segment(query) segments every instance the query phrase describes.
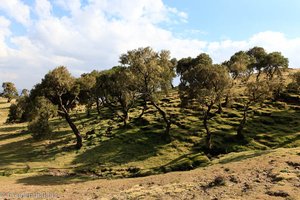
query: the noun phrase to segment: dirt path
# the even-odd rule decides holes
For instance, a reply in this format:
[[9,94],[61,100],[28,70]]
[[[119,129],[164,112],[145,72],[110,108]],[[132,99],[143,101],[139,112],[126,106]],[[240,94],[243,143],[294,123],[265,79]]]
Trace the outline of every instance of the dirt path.
[[156,175],[147,177],[127,179],[109,180],[102,180],[84,181],[86,180],[59,176],[47,176],[30,174],[7,177],[0,177],[0,196],[2,192],[2,199],[13,199],[18,195],[31,193],[49,195],[54,195],[56,199],[151,199],[236,199],[292,199],[296,200],[300,199],[300,147],[293,149],[279,149],[275,151],[262,153],[264,155],[256,156],[259,154],[249,154],[249,158],[241,161],[234,161],[239,159],[239,155],[223,158],[222,162],[226,164],[218,164],[186,172],[175,172],[162,175]]

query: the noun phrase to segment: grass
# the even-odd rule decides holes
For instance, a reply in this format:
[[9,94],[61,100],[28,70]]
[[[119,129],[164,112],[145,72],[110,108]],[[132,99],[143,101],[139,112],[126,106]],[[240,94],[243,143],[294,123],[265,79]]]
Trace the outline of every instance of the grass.
[[[100,117],[94,109],[89,119],[84,112],[74,112],[73,117],[84,138],[83,148],[79,150],[73,149],[75,138],[65,121],[59,118],[55,118],[50,121],[54,131],[50,137],[44,140],[38,141],[33,140],[27,129],[27,123],[15,124],[4,124],[8,111],[9,104],[4,99],[0,99],[0,174],[7,176],[13,174],[21,173],[46,172],[50,169],[62,169],[72,173],[107,178],[130,177],[141,176],[172,171],[187,170],[213,163],[211,157],[234,152],[252,152],[229,158],[225,156],[221,163],[232,162],[258,155],[263,152],[268,153],[272,148],[291,147],[300,146],[300,112],[289,103],[279,102],[275,103],[267,102],[260,108],[255,106],[250,113],[245,129],[246,138],[242,141],[236,138],[236,129],[241,119],[241,112],[237,103],[230,108],[224,108],[223,113],[217,115],[208,122],[213,132],[213,150],[212,154],[206,154],[204,148],[205,132],[202,123],[199,110],[191,108],[179,108],[180,101],[177,92],[172,92],[167,99],[163,99],[159,104],[173,116],[177,123],[171,126],[172,142],[163,141],[164,124],[158,112],[151,105],[141,121],[132,119],[140,114],[140,106],[130,112],[131,122],[128,128],[122,128],[122,122],[110,114],[107,109],[102,109]],[[86,137],[84,133],[95,130],[95,134]],[[107,134],[107,129],[111,129],[111,134]],[[29,178],[28,181],[34,181]]]

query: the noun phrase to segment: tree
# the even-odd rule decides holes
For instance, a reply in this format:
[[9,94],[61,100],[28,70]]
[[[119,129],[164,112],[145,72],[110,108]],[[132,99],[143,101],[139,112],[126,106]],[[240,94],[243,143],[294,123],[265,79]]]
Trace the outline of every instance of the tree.
[[265,66],[265,61],[267,54],[263,47],[254,47],[246,52],[250,56],[251,60],[251,64],[250,68],[255,69],[257,73],[256,76],[256,80],[258,80],[261,74],[262,73]]
[[231,57],[229,61],[224,61],[223,65],[227,66],[228,69],[232,79],[232,81],[225,98],[225,105],[228,106],[230,99],[235,94],[234,89],[235,85],[248,80],[253,73],[252,59],[251,58],[247,53],[243,51],[239,51],[232,56]]
[[28,97],[29,95],[29,90],[27,89],[23,89],[21,93],[21,97],[22,96]]
[[299,93],[300,91],[300,71],[298,71],[291,75],[292,80],[293,81],[289,83],[287,87],[288,91],[295,93]]
[[96,85],[99,97],[101,98],[104,105],[108,107],[112,111],[123,121],[124,127],[128,125],[127,124],[129,119],[129,110],[134,106],[138,96],[137,89],[132,75],[128,69],[120,66],[116,66],[110,70],[108,70],[97,77]]
[[218,105],[219,103],[225,95],[230,83],[230,79],[229,74],[225,66],[213,64],[211,58],[206,54],[201,54],[196,58],[197,60],[193,63],[198,63],[193,65],[187,66],[184,70],[180,70],[181,77],[181,81],[179,87],[181,94],[181,100],[189,103],[192,100],[196,100],[202,108],[203,120],[203,124],[206,131],[206,143],[208,150],[212,149],[212,134],[209,128],[208,121],[213,117],[212,112],[214,105]]
[[269,79],[271,80],[275,77],[273,76],[276,75],[279,77],[283,76],[282,75],[282,71],[288,68],[288,63],[289,63],[288,59],[283,56],[280,52],[272,52],[265,57],[264,64],[265,64],[264,71]]
[[208,56],[210,55],[206,54],[202,53],[195,58],[187,57],[189,58],[183,58],[180,60],[178,62],[176,69],[176,74],[180,76],[179,93],[181,101],[181,106],[184,107],[188,104],[188,102],[191,98],[189,90],[191,88],[187,87],[189,83],[188,77],[185,75],[191,73],[191,69],[192,70],[199,65],[204,66],[211,66],[212,64],[212,59]]
[[18,97],[18,93],[16,88],[14,84],[15,83],[9,82],[5,82],[2,84],[3,92],[3,97],[7,98],[9,103],[10,102],[11,102],[12,99]]
[[100,103],[99,98],[95,90],[96,80],[100,73],[98,71],[94,70],[90,73],[86,73],[81,75],[81,77],[77,80],[80,86],[79,100],[80,102],[81,103],[86,105],[87,113],[87,115],[89,118],[91,109],[94,103],[96,103],[97,109],[98,114],[100,114]]
[[231,56],[230,60],[224,63],[228,68],[232,78],[235,80],[238,78],[249,78],[253,72],[253,68],[251,66],[251,58],[247,53],[243,51],[240,51]]
[[53,105],[49,100],[44,97],[37,97],[34,101],[34,107],[31,111],[30,115],[31,119],[28,125],[28,129],[34,139],[40,139],[44,138],[49,137],[52,131],[52,130],[49,123],[49,119],[52,117],[56,116],[57,110],[57,106]]
[[71,118],[70,114],[70,110],[75,107],[78,100],[79,90],[80,92],[79,84],[76,84],[76,80],[64,66],[60,66],[46,74],[41,83],[36,85],[33,92],[31,92],[33,96],[35,95],[42,96],[46,97],[50,102],[58,107],[58,113],[66,120],[76,137],[76,148],[79,149],[82,147],[82,137],[79,131]]
[[134,82],[137,88],[139,93],[144,102],[144,108],[142,113],[144,113],[148,101],[156,108],[161,115],[166,125],[165,134],[165,138],[171,138],[169,134],[172,122],[169,115],[158,105],[158,99],[161,94],[167,94],[171,86],[171,82],[175,75],[174,71],[174,67],[175,62],[172,62],[170,58],[170,51],[163,50],[160,52],[156,52],[149,47],[145,48],[140,48],[135,50],[129,51],[125,54],[121,55],[120,60],[121,64],[128,67],[132,74],[134,78]]
[[243,112],[243,117],[237,129],[237,134],[238,138],[243,139],[244,137],[243,130],[245,126],[247,119],[248,112],[251,106],[255,105],[256,104],[261,103],[267,98],[271,96],[271,91],[269,85],[266,80],[260,80],[262,81],[256,80],[258,81],[251,81],[247,83],[243,93],[245,96],[245,98],[243,98],[243,105],[244,103]]
[[28,121],[30,117],[31,108],[32,108],[31,102],[28,96],[19,96],[21,97],[17,98],[16,102],[11,104],[10,109],[9,107],[9,112],[7,120],[8,123],[23,122]]

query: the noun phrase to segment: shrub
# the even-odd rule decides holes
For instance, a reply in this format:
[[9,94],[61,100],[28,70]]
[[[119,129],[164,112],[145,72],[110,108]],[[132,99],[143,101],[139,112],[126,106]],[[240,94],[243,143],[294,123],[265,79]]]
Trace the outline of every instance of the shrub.
[[39,140],[39,139],[43,139],[49,137],[52,131],[49,124],[48,119],[46,118],[37,117],[29,123],[28,128],[28,129],[32,135],[33,138]]

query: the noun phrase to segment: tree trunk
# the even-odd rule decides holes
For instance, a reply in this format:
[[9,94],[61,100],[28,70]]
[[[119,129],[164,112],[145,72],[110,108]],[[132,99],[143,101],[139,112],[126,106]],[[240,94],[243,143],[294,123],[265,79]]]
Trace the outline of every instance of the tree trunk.
[[213,104],[212,103],[208,106],[207,110],[204,115],[203,122],[204,127],[206,131],[206,143],[208,150],[211,150],[212,148],[211,133],[208,126],[208,122],[211,108],[212,108]]
[[207,123],[208,119],[208,115],[206,114],[204,115],[203,124],[204,125],[206,132],[206,145],[209,150],[211,150],[212,145],[211,142],[211,133],[210,131]]
[[86,116],[88,119],[91,115],[91,111],[90,106],[86,106],[87,114]]
[[137,119],[141,119],[147,109],[147,102],[144,98],[143,102],[144,100],[142,112],[141,113],[138,117]]
[[243,139],[244,138],[243,131],[244,128],[246,123],[247,117],[247,112],[249,108],[249,103],[246,105],[245,105],[243,113],[243,118],[240,123],[237,129],[237,136],[239,139]]
[[128,111],[126,111],[128,112],[124,111],[123,122],[123,126],[126,127],[127,125],[128,120],[129,122],[129,118]]
[[76,142],[77,140],[76,147],[78,149],[80,149],[82,146],[82,137],[79,131],[76,126],[71,119],[71,118],[67,110],[64,106],[62,102],[61,96],[59,96],[60,106],[61,112],[62,110],[63,115],[71,128],[76,137]]
[[222,108],[221,101],[218,105],[218,108],[217,113],[220,114],[224,111],[223,110]]
[[96,98],[96,107],[98,115],[100,115],[101,114],[100,109],[100,105],[99,100],[100,99]]
[[66,120],[71,128],[76,137],[77,144],[76,142],[76,148],[79,149],[82,147],[82,136],[81,136],[79,131],[76,126],[71,119],[70,115],[67,113],[65,113],[64,116]]
[[151,101],[151,103],[159,112],[162,116],[166,124],[165,135],[166,139],[169,139],[170,137],[170,132],[171,124],[172,124],[171,120],[168,119],[167,116],[166,112],[161,109],[155,102]]
[[258,72],[256,76],[256,81],[260,80],[259,79],[260,74],[261,76],[261,70],[258,70]]

